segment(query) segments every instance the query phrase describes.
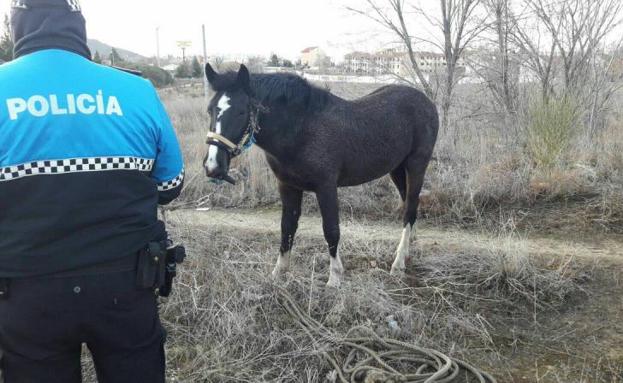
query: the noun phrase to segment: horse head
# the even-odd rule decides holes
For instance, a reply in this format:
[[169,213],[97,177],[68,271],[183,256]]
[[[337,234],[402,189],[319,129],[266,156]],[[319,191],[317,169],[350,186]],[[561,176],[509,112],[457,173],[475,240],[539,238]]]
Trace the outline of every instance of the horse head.
[[234,180],[229,174],[230,161],[241,154],[254,143],[254,135],[257,130],[257,120],[259,111],[254,102],[250,84],[250,74],[246,66],[241,65],[239,71],[220,74],[215,71],[210,64],[207,64],[205,70],[208,82],[214,93],[209,103],[208,110],[210,117],[210,126],[206,141],[208,148],[204,161],[205,174],[210,178],[235,184]]

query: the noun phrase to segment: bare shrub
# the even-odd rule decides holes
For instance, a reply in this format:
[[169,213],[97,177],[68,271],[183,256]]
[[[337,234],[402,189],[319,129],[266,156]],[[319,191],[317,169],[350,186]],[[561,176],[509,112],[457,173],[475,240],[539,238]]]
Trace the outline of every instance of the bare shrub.
[[533,102],[528,111],[527,136],[529,153],[532,159],[539,168],[550,168],[559,163],[562,158],[565,154],[578,130],[578,119],[577,106],[571,97],[562,97],[560,98],[553,98],[548,101],[538,100]]

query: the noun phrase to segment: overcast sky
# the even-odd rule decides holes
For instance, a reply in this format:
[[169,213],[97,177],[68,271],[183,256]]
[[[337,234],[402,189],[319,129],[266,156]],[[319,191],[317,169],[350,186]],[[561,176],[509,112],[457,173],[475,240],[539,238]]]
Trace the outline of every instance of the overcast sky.
[[[176,48],[176,40],[192,40],[191,54],[200,54],[202,50],[201,41],[201,25],[206,24],[209,54],[257,54],[268,56],[272,51],[296,60],[300,51],[309,46],[323,46],[330,54],[340,56],[353,48],[364,49],[376,49],[380,40],[369,37],[374,34],[374,25],[360,17],[354,16],[343,7],[345,0],[138,0],[81,0],[83,11],[87,21],[89,37],[97,39],[114,46],[131,50],[147,56],[156,55],[156,27],[160,27],[162,55],[169,53],[180,55],[180,51]],[[1,11],[8,11],[9,0],[3,0],[4,7]]]
[[[299,57],[300,51],[309,46],[320,46],[335,59],[340,60],[344,54],[354,50],[376,50],[392,42],[395,37],[377,27],[373,22],[346,9],[345,4],[363,7],[364,0],[80,0],[86,17],[89,36],[113,46],[131,50],[146,56],[154,56],[156,52],[156,27],[160,28],[161,54],[182,55],[175,42],[182,40],[192,41],[189,54],[202,54],[201,25],[206,24],[209,55],[224,55],[235,56],[258,55],[267,56],[273,53],[295,60]],[[416,36],[430,36],[433,30],[425,20],[411,20],[411,33]],[[438,15],[437,1],[423,0],[417,3],[434,16]],[[1,0],[0,13],[8,12],[10,0]],[[622,33],[614,33],[619,39]],[[420,46],[421,49],[432,49],[428,47]]]

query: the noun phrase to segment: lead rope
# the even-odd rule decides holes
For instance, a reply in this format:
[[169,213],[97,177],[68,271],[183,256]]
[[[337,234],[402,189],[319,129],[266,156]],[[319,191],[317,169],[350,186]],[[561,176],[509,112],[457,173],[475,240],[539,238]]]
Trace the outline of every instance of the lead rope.
[[[285,310],[308,336],[321,355],[333,368],[336,374],[335,382],[346,383],[451,383],[463,372],[475,379],[480,383],[497,383],[495,379],[487,373],[479,370],[466,362],[447,356],[438,351],[419,347],[413,344],[381,337],[368,327],[359,326],[351,329],[343,340],[338,338],[322,324],[303,312],[286,290],[278,287],[278,300]],[[339,349],[350,349],[347,357],[341,366],[338,360],[327,350],[327,345],[332,345]],[[410,365],[410,371],[406,372],[399,371],[390,364],[397,362]]]
[[245,151],[251,148],[256,142],[256,135],[261,131],[261,127],[259,123],[260,113],[268,113],[269,109],[256,100],[251,100],[251,107],[249,123],[249,128],[247,133],[248,137],[248,143],[244,144],[242,150]]

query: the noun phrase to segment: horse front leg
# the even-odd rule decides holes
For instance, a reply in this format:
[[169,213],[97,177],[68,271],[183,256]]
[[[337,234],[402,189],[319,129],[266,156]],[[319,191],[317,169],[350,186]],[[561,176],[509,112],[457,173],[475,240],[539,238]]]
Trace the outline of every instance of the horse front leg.
[[323,221],[323,229],[326,240],[328,244],[330,256],[330,275],[327,286],[337,288],[340,286],[343,279],[344,270],[338,249],[340,237],[339,210],[338,196],[337,189],[337,185],[333,184],[317,189],[316,194]]
[[290,267],[291,252],[298,227],[299,220],[301,215],[301,210],[303,191],[284,184],[280,182],[279,189],[282,202],[282,210],[281,231],[282,235],[280,253],[277,263],[272,274],[275,278],[288,271]]

